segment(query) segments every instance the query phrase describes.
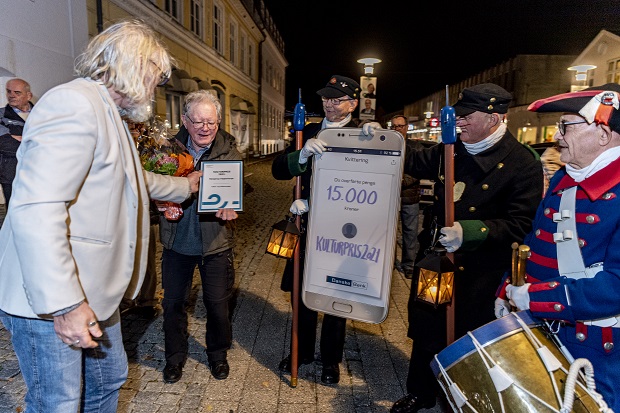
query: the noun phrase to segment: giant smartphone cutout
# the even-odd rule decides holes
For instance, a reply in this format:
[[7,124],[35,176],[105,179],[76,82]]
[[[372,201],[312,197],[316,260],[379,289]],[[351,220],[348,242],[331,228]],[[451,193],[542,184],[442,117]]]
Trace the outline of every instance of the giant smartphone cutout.
[[371,323],[381,323],[387,316],[396,239],[396,233],[404,159],[404,139],[398,132],[387,130],[378,130],[372,138],[363,135],[361,129],[343,128],[323,129],[316,137],[326,143],[327,149],[320,158],[313,160],[313,169],[302,297],[306,306],[317,311]]

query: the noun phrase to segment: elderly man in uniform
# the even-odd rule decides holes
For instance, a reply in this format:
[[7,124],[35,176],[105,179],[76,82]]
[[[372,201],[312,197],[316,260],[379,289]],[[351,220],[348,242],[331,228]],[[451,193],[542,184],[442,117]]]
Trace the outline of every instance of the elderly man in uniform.
[[575,92],[558,95],[532,103],[528,109],[535,112],[562,112],[554,138],[558,141],[561,161],[567,165],[555,173],[545,197],[539,207],[533,225],[533,230],[523,242],[531,248],[531,254],[526,265],[526,284],[520,287],[512,286],[508,280],[503,284],[498,299],[498,317],[509,313],[507,298],[520,310],[529,309],[533,315],[550,321],[559,338],[574,358],[587,358],[593,365],[596,388],[613,411],[620,411],[620,234],[618,230],[620,223],[620,89],[619,84],[607,84]]
[[[432,212],[440,225],[445,217],[445,190],[454,190],[454,226],[441,228],[440,242],[449,252],[453,252],[456,267],[455,278],[455,337],[457,338],[494,319],[494,303],[487,297],[494,294],[503,275],[511,266],[511,243],[521,241],[531,229],[531,223],[541,196],[543,185],[540,162],[535,154],[519,143],[507,129],[504,118],[511,100],[511,94],[498,85],[487,83],[464,89],[454,105],[457,117],[457,126],[461,131],[455,146],[454,173],[456,184],[454,188],[444,188],[444,144],[407,153],[405,173],[424,179],[434,179],[437,198]],[[409,303],[409,325],[408,336],[414,340],[407,379],[407,394],[393,405],[391,412],[408,413],[435,406],[438,385],[430,366],[433,356],[446,346],[446,307],[437,308],[415,300],[417,279],[413,279]],[[421,254],[431,246],[430,229],[426,228],[419,236]]]
[[[335,74],[317,94],[321,96],[325,117],[322,122],[306,124],[303,131],[304,145],[301,150],[295,150],[294,146],[289,146],[286,151],[274,159],[272,166],[272,176],[278,180],[289,180],[301,174],[302,199],[295,200],[290,209],[292,213],[302,215],[302,228],[307,224],[307,214],[309,207],[307,200],[310,194],[310,182],[312,174],[312,156],[321,156],[325,148],[324,143],[315,137],[321,130],[326,128],[359,127],[360,121],[351,117],[359,103],[360,87],[356,80]],[[346,319],[325,313],[322,321],[320,345],[321,360],[323,364],[321,380],[324,384],[338,384],[340,377],[339,364],[342,360],[346,333]],[[299,301],[299,329],[298,333],[299,349],[299,365],[313,363],[318,316],[317,312],[306,307],[302,301],[300,288]],[[284,272],[282,286],[283,290],[292,292],[293,262],[289,259]],[[381,126],[375,122],[370,122],[363,125],[362,130],[364,134],[372,136],[376,128]],[[305,232],[300,239],[300,269],[304,267],[303,258],[306,245]],[[289,355],[280,362],[279,369],[285,372],[291,372],[291,360]]]

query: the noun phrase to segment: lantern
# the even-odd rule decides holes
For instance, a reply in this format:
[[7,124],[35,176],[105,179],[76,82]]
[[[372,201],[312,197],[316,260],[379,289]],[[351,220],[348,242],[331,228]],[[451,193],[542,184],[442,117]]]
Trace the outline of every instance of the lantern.
[[441,247],[433,247],[427,255],[416,265],[419,269],[419,275],[417,287],[416,300],[431,304],[436,308],[442,304],[450,304],[452,300],[454,285],[454,277],[455,267],[451,260],[447,257],[445,248]]
[[266,251],[266,253],[279,257],[288,259],[292,257],[294,251],[300,236],[300,232],[295,224],[295,217],[287,217],[287,218],[273,225],[272,230]]

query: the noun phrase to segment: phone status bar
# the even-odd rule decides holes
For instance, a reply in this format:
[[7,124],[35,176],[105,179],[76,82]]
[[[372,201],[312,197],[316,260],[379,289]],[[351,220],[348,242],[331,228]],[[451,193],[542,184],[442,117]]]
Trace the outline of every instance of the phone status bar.
[[361,155],[369,155],[392,156],[401,156],[401,151],[397,150],[396,151],[392,150],[377,149],[365,148],[337,147],[331,146],[326,146],[326,152],[343,153],[349,153]]

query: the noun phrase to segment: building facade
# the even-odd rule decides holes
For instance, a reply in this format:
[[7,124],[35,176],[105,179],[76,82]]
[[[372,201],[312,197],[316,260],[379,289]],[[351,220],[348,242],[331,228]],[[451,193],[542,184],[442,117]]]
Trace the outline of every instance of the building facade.
[[[262,126],[265,116],[261,109],[265,106],[272,115],[284,114],[284,74],[287,63],[284,57],[284,44],[262,0],[51,0],[41,1],[7,0],[12,13],[4,13],[0,20],[0,84],[12,77],[22,77],[31,83],[35,97],[41,96],[48,89],[73,78],[73,63],[90,38],[116,21],[133,17],[145,21],[158,32],[176,62],[170,82],[166,85],[158,88],[153,106],[153,113],[170,127],[171,134],[180,128],[184,96],[195,90],[206,89],[219,97],[223,107],[221,128],[236,136],[239,149],[246,157],[261,156],[266,150],[277,150],[278,144],[263,145],[260,141],[263,137],[271,142],[283,141],[282,121]],[[262,87],[266,81],[271,82],[269,87]]]
[[[557,129],[558,113],[533,113],[526,109],[535,100],[558,94],[580,90],[590,86],[608,83],[620,83],[620,36],[602,29],[580,55],[520,55],[448,87],[449,102],[453,104],[457,100],[459,92],[464,88],[481,83],[490,82],[498,84],[513,94],[513,99],[506,118],[508,128],[515,137],[524,143],[531,144],[551,141]],[[441,90],[405,106],[403,113],[410,121],[410,137],[422,139],[441,140],[441,127],[437,120],[446,101],[446,90]]]

